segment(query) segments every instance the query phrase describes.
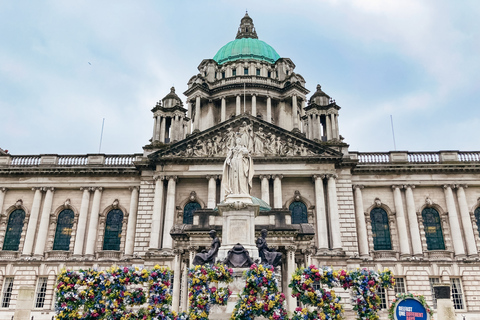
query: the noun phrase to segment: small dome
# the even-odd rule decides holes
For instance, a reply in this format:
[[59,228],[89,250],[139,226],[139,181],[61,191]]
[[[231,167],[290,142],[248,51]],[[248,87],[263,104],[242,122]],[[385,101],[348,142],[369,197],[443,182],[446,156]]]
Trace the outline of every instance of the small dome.
[[280,57],[276,51],[269,45],[263,41],[257,39],[249,38],[240,38],[242,39],[237,39],[228,43],[219,50],[213,59],[219,64],[242,59],[252,59],[264,61],[274,64]]

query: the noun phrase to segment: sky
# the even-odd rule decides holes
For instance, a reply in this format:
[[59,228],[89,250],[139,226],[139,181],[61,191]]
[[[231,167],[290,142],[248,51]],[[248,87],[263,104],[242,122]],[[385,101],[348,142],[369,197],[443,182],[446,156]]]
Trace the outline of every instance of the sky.
[[[246,9],[253,19],[259,38],[272,46],[281,57],[290,58],[296,65],[295,71],[305,78],[307,88],[313,93],[317,84],[341,106],[339,121],[340,133],[353,151],[365,152],[398,150],[419,151],[457,150],[466,151],[480,150],[480,18],[480,2],[476,0],[450,1],[444,0],[316,0],[210,1],[206,0],[178,1],[141,0],[20,1],[0,1],[0,147],[15,155],[44,154],[78,154],[95,153],[120,154],[140,153],[152,135],[153,121],[151,110],[174,86],[183,101],[188,79],[198,73],[197,67],[202,60],[212,58],[221,47],[235,38],[237,29]],[[105,117],[103,140],[100,148],[101,123]],[[391,118],[393,122],[395,145],[393,140]]]

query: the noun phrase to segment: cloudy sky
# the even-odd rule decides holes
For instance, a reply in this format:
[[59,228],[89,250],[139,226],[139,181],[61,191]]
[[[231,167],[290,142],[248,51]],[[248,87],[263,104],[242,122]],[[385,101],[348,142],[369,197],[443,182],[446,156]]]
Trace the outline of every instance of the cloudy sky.
[[390,119],[393,115],[397,150],[425,151],[446,150],[480,150],[480,3],[476,0],[453,1],[443,0],[340,0],[208,1],[204,0],[180,1],[55,1],[0,1],[0,147],[14,154],[81,154],[98,152],[102,121],[105,117],[105,127],[101,152],[111,154],[138,153],[151,137],[153,123],[151,109],[174,85],[180,94],[186,90],[189,78],[197,73],[197,67],[204,58],[212,58],[223,45],[234,39],[240,20],[247,9],[255,24],[260,39],[274,47],[281,57],[291,58],[296,65],[296,72],[304,76],[312,93],[317,83],[340,104],[340,131],[353,151],[394,151]]

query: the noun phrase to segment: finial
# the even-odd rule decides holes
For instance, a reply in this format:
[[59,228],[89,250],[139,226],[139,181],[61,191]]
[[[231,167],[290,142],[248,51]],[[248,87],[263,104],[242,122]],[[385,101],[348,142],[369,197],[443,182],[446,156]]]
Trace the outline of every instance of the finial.
[[171,89],[171,93],[175,93],[175,89],[172,85]]
[[317,87],[317,91],[320,91],[321,89],[321,85],[319,84],[318,83],[316,89]]

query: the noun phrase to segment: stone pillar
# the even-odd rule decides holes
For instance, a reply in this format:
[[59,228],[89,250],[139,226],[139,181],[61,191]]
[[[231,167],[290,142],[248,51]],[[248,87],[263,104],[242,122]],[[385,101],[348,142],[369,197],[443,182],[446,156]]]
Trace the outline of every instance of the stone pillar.
[[188,247],[189,253],[189,268],[192,268],[193,266],[193,261],[195,257],[196,253],[196,250],[198,250],[198,247],[194,246],[190,246]]
[[152,138],[152,142],[156,141],[157,139],[157,117],[155,116],[153,117],[154,121],[153,130]]
[[97,233],[98,223],[100,211],[100,206],[102,191],[102,187],[96,187],[94,193],[92,207],[90,214],[90,219],[89,223],[87,241],[86,246],[85,255],[91,257],[95,254],[95,246],[97,242]]
[[314,137],[320,140],[322,140],[322,133],[325,134],[323,131],[325,131],[322,129],[321,116],[319,115],[315,115],[318,117],[316,118],[318,133],[317,131],[317,135],[318,136]]
[[136,231],[137,213],[138,205],[139,191],[139,187],[130,187],[131,192],[130,207],[126,234],[125,255],[132,256],[134,251],[135,235]]
[[176,249],[174,251],[175,256],[174,261],[174,276],[173,287],[172,306],[172,310],[176,312],[180,311],[179,310],[180,296],[180,288],[181,268],[181,264],[182,250]]
[[405,192],[406,196],[406,200],[408,220],[410,228],[410,235],[412,246],[414,256],[422,256],[423,254],[422,245],[419,228],[417,216],[415,208],[415,203],[412,189],[416,186],[410,185],[406,185],[406,190]]
[[275,175],[274,178],[274,208],[281,208],[283,207],[282,190],[281,180],[283,177],[283,175]]
[[271,97],[267,97],[267,102],[266,109],[267,107],[266,114],[266,118],[265,120],[269,123],[273,122],[272,121],[272,110],[271,101]]
[[469,212],[468,207],[467,201],[464,189],[468,186],[465,185],[457,185],[457,196],[462,224],[465,236],[465,241],[467,248],[466,247],[468,256],[478,256],[478,251],[476,245],[472,223]]
[[330,116],[328,113],[326,116],[326,133],[327,139],[328,141],[332,139],[332,129]]
[[252,97],[252,116],[256,117],[257,116],[256,103],[256,94],[253,94]]
[[315,175],[313,176],[315,187],[315,205],[316,213],[317,235],[317,246],[320,251],[327,251],[329,247],[328,244],[328,223],[327,219],[325,201],[323,181],[324,175]]
[[328,200],[330,219],[330,225],[332,244],[332,249],[337,250],[342,250],[342,244],[340,230],[340,221],[339,217],[337,197],[336,188],[336,180],[337,176],[333,174],[328,176]]
[[35,238],[35,236],[40,209],[42,196],[42,188],[32,188],[35,192],[31,211],[24,243],[22,254],[27,256],[31,255],[33,249],[33,245]]
[[149,249],[156,249],[160,248],[160,241],[162,233],[163,215],[163,201],[164,197],[163,195],[164,191],[163,176],[154,176],[155,182],[154,200],[152,214],[152,218],[150,236],[150,240]]
[[241,98],[239,94],[237,94],[236,97],[236,116],[240,115],[241,113]]
[[[434,293],[437,303],[437,320],[453,320],[457,319],[455,312],[454,306],[452,300],[450,296],[451,291],[450,284],[446,283],[440,283],[433,286]],[[465,319],[465,316],[462,317]]]
[[452,190],[451,185],[443,185],[444,190],[446,203],[447,207],[452,239],[455,255],[455,256],[460,257],[465,257],[465,251],[463,243],[463,239],[460,226],[455,204]]
[[177,176],[169,176],[168,179],[167,193],[165,213],[165,217],[162,247],[164,249],[173,249],[173,240],[170,234],[170,230],[172,229],[174,223],[175,213],[175,193]]
[[261,175],[259,177],[261,181],[261,199],[270,205],[269,185],[269,176],[267,175]]
[[297,130],[299,129],[298,116],[298,110],[297,97],[298,96],[294,95],[292,97],[292,108],[293,126],[293,130]]
[[207,176],[208,184],[208,193],[207,208],[212,209],[214,209],[216,206],[216,177],[214,176]]
[[332,133],[332,139],[336,139],[338,138],[337,134],[337,130],[335,118],[335,114],[330,114],[331,121]]
[[400,246],[400,253],[402,257],[411,256],[410,247],[408,234],[402,198],[401,194],[401,190],[400,190],[403,186],[396,185],[392,185],[396,215],[397,224],[398,228],[398,234]]
[[227,121],[226,120],[226,99],[227,98],[223,97],[221,99],[221,122]]
[[34,256],[38,257],[42,257],[45,249],[45,245],[48,235],[50,215],[52,208],[53,196],[54,192],[54,188],[50,187],[46,189],[46,193],[43,206],[40,222],[38,230],[38,235],[36,238],[36,242],[34,252]]
[[194,128],[194,131],[199,131],[200,129],[199,124],[200,120],[201,104],[201,97],[199,96],[196,97],[195,110]]
[[[294,273],[295,269],[295,258],[296,246],[292,245],[290,245],[286,247],[287,251],[287,283],[290,283],[292,279],[292,274]],[[292,297],[292,288],[288,287],[287,288],[287,295],[286,293],[287,299],[287,311],[292,312],[296,309],[297,305],[297,303],[296,298]]]
[[83,250],[85,235],[87,220],[88,216],[88,212],[90,197],[90,193],[91,189],[87,187],[79,189],[84,191],[83,192],[81,204],[77,225],[77,228],[75,238],[74,249],[73,256],[80,256],[83,254]]
[[4,203],[5,195],[7,191],[7,188],[0,188],[0,212],[3,212],[3,207]]
[[189,293],[188,292],[188,268],[185,260],[183,263],[183,267],[182,288],[182,296],[180,297],[181,303],[182,308],[181,309],[182,312],[187,312],[189,307],[188,302]]
[[362,185],[353,185],[354,192],[355,214],[357,227],[358,241],[359,254],[361,258],[369,257],[369,249],[367,232],[367,228],[365,220],[365,216],[363,200],[361,188],[362,189],[365,187]]
[[162,116],[161,118],[160,116],[160,128],[159,141],[163,143],[165,143],[165,126],[166,118]]
[[303,97],[301,104],[301,116],[303,117],[305,114],[305,110],[306,104],[305,97]]
[[11,319],[20,320],[28,320],[33,319],[33,315],[31,318],[31,310],[33,309],[33,305],[35,297],[35,288],[33,285],[29,286],[23,285],[18,288],[18,293],[14,315]]
[[336,136],[339,140],[340,139],[339,128],[339,124],[338,120],[339,114],[336,114],[335,117],[335,122],[336,132]]

